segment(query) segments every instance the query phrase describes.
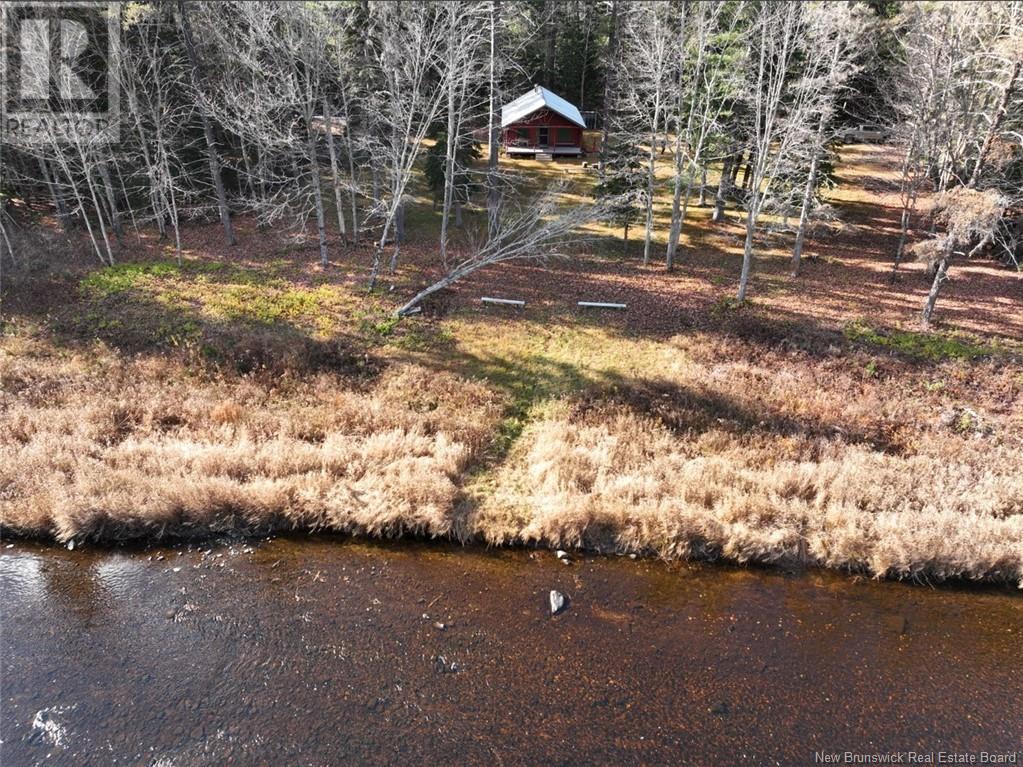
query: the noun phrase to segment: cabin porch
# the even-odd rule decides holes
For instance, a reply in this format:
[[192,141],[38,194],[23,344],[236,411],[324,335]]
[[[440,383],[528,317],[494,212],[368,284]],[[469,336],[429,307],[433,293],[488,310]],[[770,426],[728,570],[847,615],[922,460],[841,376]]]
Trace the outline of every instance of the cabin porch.
[[523,157],[521,156],[531,157],[542,154],[548,154],[552,156],[579,156],[583,153],[580,146],[556,145],[546,145],[542,146],[538,145],[508,145],[504,147],[506,155]]

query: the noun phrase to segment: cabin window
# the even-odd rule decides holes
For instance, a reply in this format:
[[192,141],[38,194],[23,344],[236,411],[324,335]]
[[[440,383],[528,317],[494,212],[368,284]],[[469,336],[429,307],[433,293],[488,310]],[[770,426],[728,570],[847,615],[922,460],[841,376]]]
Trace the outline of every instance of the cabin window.
[[527,128],[517,128],[515,131],[516,137],[519,141],[523,143],[528,144],[530,140],[530,130]]
[[543,146],[549,145],[549,128],[545,127],[540,127],[538,130],[538,145]]
[[556,143],[559,145],[571,145],[575,143],[574,132],[571,128],[557,128],[556,133]]

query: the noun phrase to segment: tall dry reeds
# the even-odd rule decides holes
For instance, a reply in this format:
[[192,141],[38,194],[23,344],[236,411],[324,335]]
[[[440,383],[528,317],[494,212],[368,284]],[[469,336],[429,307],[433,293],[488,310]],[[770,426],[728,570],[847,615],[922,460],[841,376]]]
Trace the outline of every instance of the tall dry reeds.
[[0,524],[8,531],[68,538],[116,539],[274,529],[325,529],[383,535],[449,533],[460,474],[485,446],[500,414],[500,402],[486,387],[410,365],[394,368],[361,388],[334,375],[321,374],[277,388],[239,376],[200,378],[171,360],[126,360],[110,353],[69,356],[37,343],[0,357],[3,392],[0,402]]
[[658,378],[616,379],[535,404],[525,429],[505,456],[490,451],[508,401],[486,384],[396,359],[374,377],[349,378],[315,371],[275,378],[196,370],[171,357],[128,357],[107,349],[72,352],[41,339],[13,337],[0,344],[0,525],[8,532],[56,538],[110,540],[288,529],[331,530],[385,536],[408,534],[654,553],[664,557],[720,557],[739,562],[800,562],[885,575],[1023,581],[1023,438],[1015,408],[1023,382],[1009,365],[935,367],[928,375],[893,368],[885,381],[842,359],[817,360],[781,352],[751,354],[678,347],[666,356]]

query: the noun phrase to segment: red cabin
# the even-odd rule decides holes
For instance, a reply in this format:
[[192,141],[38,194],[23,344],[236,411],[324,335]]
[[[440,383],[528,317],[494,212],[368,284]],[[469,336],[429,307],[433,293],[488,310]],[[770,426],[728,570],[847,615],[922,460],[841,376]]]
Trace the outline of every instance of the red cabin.
[[585,123],[577,107],[543,87],[537,86],[502,108],[502,139],[505,153],[510,156],[526,156],[547,159],[557,156],[579,156],[583,153],[582,140]]

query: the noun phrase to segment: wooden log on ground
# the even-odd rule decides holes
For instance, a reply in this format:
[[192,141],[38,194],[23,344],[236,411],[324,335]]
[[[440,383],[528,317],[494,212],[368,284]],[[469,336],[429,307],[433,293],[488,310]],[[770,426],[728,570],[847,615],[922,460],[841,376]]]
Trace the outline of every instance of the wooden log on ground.
[[520,308],[524,308],[526,302],[522,300],[505,299],[490,297],[481,297],[481,302],[488,304],[507,305],[516,306]]

